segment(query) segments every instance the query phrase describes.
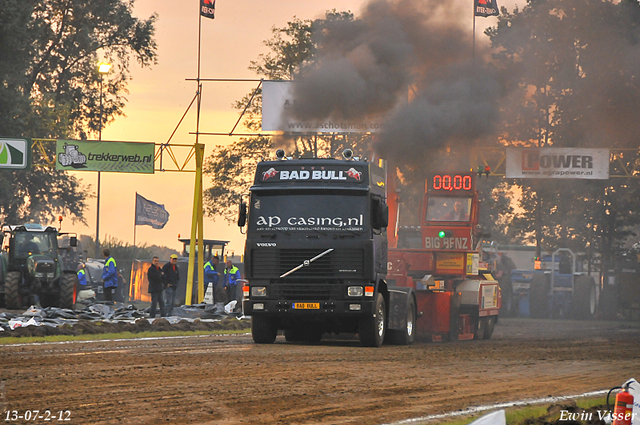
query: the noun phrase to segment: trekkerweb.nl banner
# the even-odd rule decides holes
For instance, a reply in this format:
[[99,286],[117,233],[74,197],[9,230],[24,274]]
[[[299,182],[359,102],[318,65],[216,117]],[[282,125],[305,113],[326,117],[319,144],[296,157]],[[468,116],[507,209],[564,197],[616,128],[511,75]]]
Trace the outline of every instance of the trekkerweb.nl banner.
[[153,143],[89,141],[65,140],[57,140],[56,147],[56,170],[81,171],[121,172],[132,173],[154,173],[154,159],[155,147]]

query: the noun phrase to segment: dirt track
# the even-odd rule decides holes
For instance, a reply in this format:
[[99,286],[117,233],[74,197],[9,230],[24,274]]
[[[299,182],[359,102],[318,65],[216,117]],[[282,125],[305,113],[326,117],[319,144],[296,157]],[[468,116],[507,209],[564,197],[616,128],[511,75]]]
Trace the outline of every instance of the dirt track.
[[[146,424],[159,423],[276,424],[381,424],[474,406],[541,396],[574,394],[613,387],[632,377],[640,378],[640,324],[525,320],[513,319],[499,322],[492,340],[448,343],[418,343],[408,347],[361,348],[355,339],[324,339],[320,345],[287,344],[280,335],[274,345],[254,345],[249,336],[211,336],[168,339],[0,346],[0,369],[4,387],[4,408],[23,414],[28,410],[52,411],[57,421],[59,411],[69,411],[70,423],[106,423]],[[30,423],[43,423],[42,419]]]

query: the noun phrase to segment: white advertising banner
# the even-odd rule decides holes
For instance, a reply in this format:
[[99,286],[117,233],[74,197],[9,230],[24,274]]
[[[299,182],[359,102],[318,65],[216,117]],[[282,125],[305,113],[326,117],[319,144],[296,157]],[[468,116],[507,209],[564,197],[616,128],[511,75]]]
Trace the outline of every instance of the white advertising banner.
[[568,179],[609,179],[609,171],[610,154],[608,149],[570,148],[506,148],[506,178],[545,178]]
[[296,99],[294,99],[293,90],[294,81],[264,81],[262,87],[262,131],[278,131],[300,133],[364,133],[380,131],[382,119],[368,119],[355,121],[340,119],[311,120],[307,121],[296,119],[291,112],[295,106]]

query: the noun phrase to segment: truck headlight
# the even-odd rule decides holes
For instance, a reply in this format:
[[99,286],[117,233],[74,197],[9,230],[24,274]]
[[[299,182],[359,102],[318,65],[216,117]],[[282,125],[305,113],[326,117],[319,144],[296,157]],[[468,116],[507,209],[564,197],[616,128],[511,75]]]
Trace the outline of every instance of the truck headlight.
[[42,272],[35,272],[34,276],[37,278],[41,278],[44,277],[44,273]]
[[267,288],[265,287],[251,287],[251,296],[260,297],[266,297],[267,295]]
[[361,297],[363,294],[363,287],[361,286],[349,286],[347,292],[349,297]]

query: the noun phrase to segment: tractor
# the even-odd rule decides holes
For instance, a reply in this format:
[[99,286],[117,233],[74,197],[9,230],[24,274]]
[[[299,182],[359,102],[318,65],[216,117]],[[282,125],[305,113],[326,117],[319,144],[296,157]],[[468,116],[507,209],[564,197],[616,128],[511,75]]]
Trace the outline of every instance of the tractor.
[[[62,236],[54,227],[31,223],[22,225],[3,225],[0,237],[0,242],[2,249],[0,253],[0,298],[8,309],[20,309],[30,304],[36,304],[38,299],[42,307],[74,308],[78,283],[76,271],[67,268],[59,254],[58,243],[58,236]],[[75,246],[77,242],[77,237],[70,237],[70,245]]]

